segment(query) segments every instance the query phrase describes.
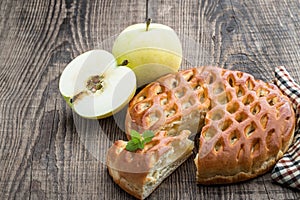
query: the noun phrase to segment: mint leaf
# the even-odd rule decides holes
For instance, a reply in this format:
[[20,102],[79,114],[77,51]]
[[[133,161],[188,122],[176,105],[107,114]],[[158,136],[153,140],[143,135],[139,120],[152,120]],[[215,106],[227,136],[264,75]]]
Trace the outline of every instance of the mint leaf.
[[144,148],[144,143],[142,142],[141,141],[138,145],[140,146],[137,148],[142,149]]
[[131,129],[130,134],[131,138],[135,138],[139,140],[141,140],[141,136],[140,133],[136,132],[138,131],[132,130]]
[[132,140],[128,141],[128,142],[126,146],[126,150],[131,151],[136,151],[140,146],[140,141],[138,140]]
[[151,142],[151,141],[154,136],[154,135],[153,131],[147,130],[145,131],[144,131],[142,135],[144,144]]
[[131,140],[127,142],[126,149],[126,150],[131,151],[136,151],[138,149],[143,149],[145,145],[145,144],[150,142],[154,136],[154,134],[153,132],[148,130],[144,131],[142,135],[140,134],[136,131],[135,130],[131,130],[130,132]]

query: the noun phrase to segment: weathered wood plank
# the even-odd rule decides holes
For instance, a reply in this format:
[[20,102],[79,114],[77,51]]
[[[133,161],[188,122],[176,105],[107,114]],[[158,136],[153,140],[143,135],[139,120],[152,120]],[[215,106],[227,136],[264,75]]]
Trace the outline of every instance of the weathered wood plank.
[[[0,199],[132,199],[132,197],[120,189],[109,176],[103,163],[105,159],[105,149],[111,142],[125,137],[113,117],[98,121],[96,127],[100,126],[104,133],[90,126],[80,131],[86,121],[76,118],[59,93],[58,88],[59,76],[68,62],[78,55],[88,50],[100,47],[110,47],[111,37],[116,35],[128,25],[144,21],[146,5],[144,1],[115,0],[81,1],[37,1],[33,0],[22,2],[14,0],[0,2],[0,158]],[[271,80],[273,67],[277,65],[285,65],[298,82],[300,81],[299,60],[300,28],[299,11],[300,5],[298,1],[256,1],[252,2],[240,1],[159,1],[149,0],[149,16],[156,22],[171,26],[181,37],[186,50],[185,57],[192,65],[216,64],[222,67],[251,71],[259,78]],[[268,174],[245,183],[225,186],[211,187],[197,186],[195,182],[195,169],[192,156],[152,194],[150,199],[181,199],[185,198],[224,199],[299,199],[299,193],[272,183]],[[102,44],[103,39],[108,43]]]
[[[1,42],[3,42],[1,54],[1,73],[0,77],[1,81],[1,149],[7,151],[7,155],[1,161],[1,183],[2,193],[1,197],[11,199],[27,199],[34,195],[33,191],[40,186],[41,182],[34,179],[35,171],[40,167],[35,164],[35,155],[43,149],[36,148],[41,137],[45,139],[45,144],[50,143],[51,139],[50,134],[45,137],[41,136],[41,128],[43,124],[42,120],[47,111],[44,107],[44,103],[49,95],[49,90],[48,83],[51,87],[51,81],[56,77],[49,77],[52,71],[59,70],[49,67],[47,63],[51,60],[52,53],[59,44],[55,44],[55,39],[58,35],[59,29],[51,28],[63,22],[59,20],[59,16],[64,14],[61,9],[56,9],[55,5],[51,5],[46,2],[27,2],[23,4],[18,3],[15,1],[2,2],[1,9],[5,9],[1,29]],[[56,118],[51,118],[52,123]],[[52,133],[50,128],[47,133]],[[47,176],[43,176],[44,181]],[[54,113],[58,111],[53,109]]]
[[181,35],[186,35],[201,44],[201,52],[206,51],[209,57],[214,59],[211,63],[227,68],[243,70],[249,72],[256,73],[258,78],[271,78],[273,68],[278,65],[285,65],[295,74],[295,78],[299,81],[299,72],[296,72],[299,67],[299,56],[294,56],[299,54],[299,38],[297,34],[299,30],[299,16],[298,12],[299,6],[297,1],[282,2],[268,1],[247,2],[235,1],[215,1],[209,2],[205,1],[197,2],[198,1],[190,2],[179,1],[175,3],[170,1],[164,4],[152,2],[151,14],[155,21],[167,24],[171,26]]

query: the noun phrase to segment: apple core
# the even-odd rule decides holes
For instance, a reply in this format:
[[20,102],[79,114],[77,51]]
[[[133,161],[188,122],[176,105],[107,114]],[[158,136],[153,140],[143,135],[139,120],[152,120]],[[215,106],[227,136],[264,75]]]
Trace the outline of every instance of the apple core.
[[86,85],[87,89],[93,93],[97,92],[98,91],[102,91],[104,86],[104,81],[103,83],[104,77],[103,75],[94,75],[96,76],[91,76],[88,80]]

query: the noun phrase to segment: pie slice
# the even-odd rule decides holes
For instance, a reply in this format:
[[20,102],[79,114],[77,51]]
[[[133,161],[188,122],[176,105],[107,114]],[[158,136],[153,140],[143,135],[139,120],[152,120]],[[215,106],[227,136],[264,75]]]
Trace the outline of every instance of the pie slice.
[[197,134],[198,152],[195,159],[197,170],[197,182],[203,184],[221,184],[238,182],[253,178],[266,172],[272,168],[276,162],[287,150],[293,139],[295,123],[295,115],[289,100],[275,85],[254,79],[252,75],[238,71],[233,71],[215,67],[198,67],[167,75],[148,85],[133,98],[129,105],[126,120],[127,131],[134,129],[141,132],[145,130],[166,131],[170,135],[176,135],[183,130],[189,130],[193,135]]
[[192,153],[194,146],[193,141],[189,140],[190,131],[183,131],[175,136],[168,136],[167,132],[163,131],[158,131],[150,142],[146,144],[142,150],[140,149],[133,152],[126,150],[127,141],[120,140],[115,142],[108,151],[107,158],[107,164],[108,170],[114,181],[116,183],[127,192],[139,199],[144,199],[152,193],[162,182],[166,178],[186,160]]

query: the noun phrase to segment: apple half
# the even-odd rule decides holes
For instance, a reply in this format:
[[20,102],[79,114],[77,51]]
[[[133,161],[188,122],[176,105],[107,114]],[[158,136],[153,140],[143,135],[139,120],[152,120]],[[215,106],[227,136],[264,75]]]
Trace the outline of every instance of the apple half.
[[136,78],[134,72],[129,68],[125,66],[118,66],[114,57],[111,53],[103,50],[91,50],[80,55],[70,62],[66,67],[62,73],[59,82],[59,89],[62,95],[70,107],[79,115],[85,118],[99,119],[110,116],[124,107],[134,95],[136,90]]

